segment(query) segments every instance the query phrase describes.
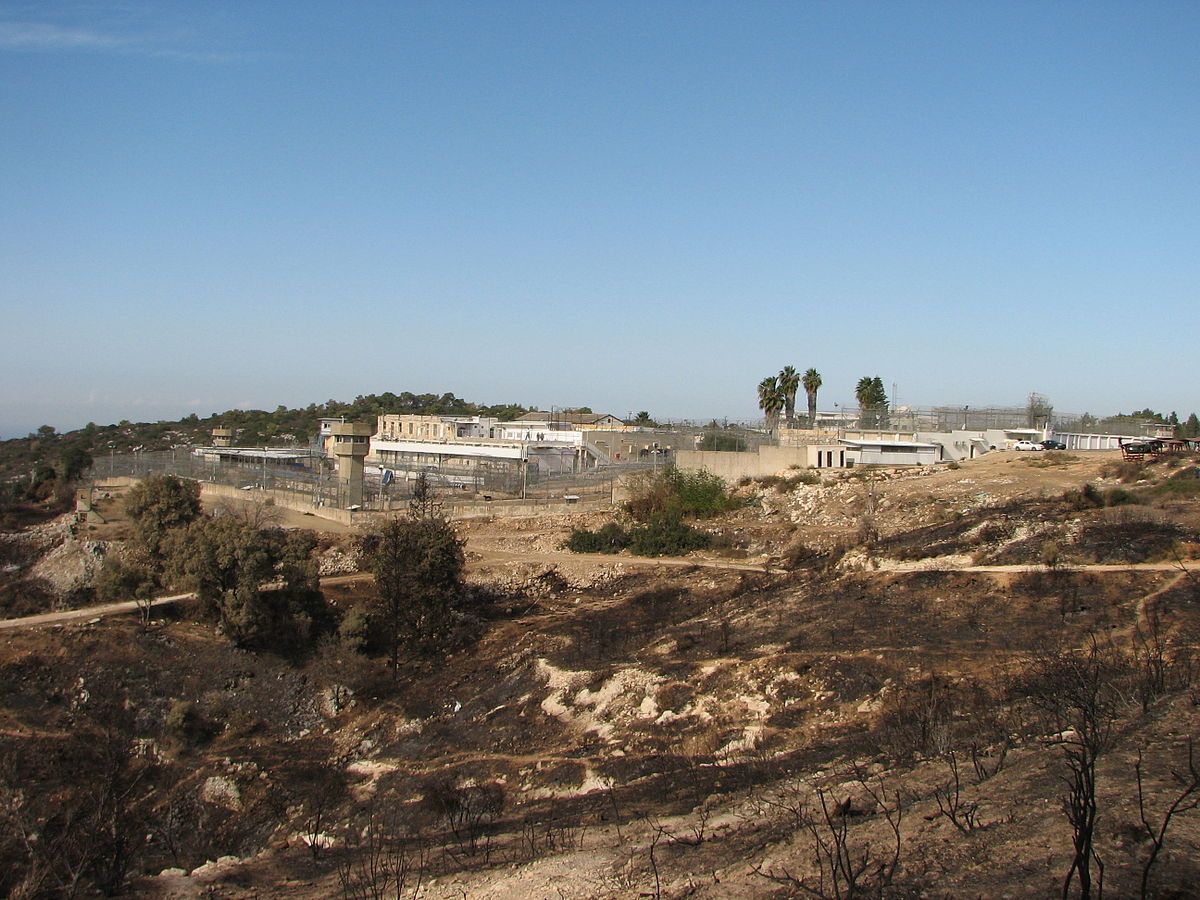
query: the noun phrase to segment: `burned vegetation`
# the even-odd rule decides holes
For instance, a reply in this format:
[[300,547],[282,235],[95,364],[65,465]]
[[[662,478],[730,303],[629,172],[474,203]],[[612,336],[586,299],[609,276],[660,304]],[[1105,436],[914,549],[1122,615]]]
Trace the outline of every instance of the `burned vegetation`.
[[[455,527],[415,514],[336,550],[252,520],[202,535],[193,516],[144,563],[164,588],[186,577],[197,587],[227,546],[254,577],[234,567],[172,613],[5,632],[0,667],[0,890],[19,897],[107,894],[330,897],[573,896],[961,896],[965,895],[1184,896],[1192,879],[1200,822],[1194,738],[1200,719],[1194,650],[1200,622],[1200,585],[1188,550],[1197,526],[1192,501],[1154,494],[1161,479],[1137,487],[1145,502],[1092,505],[1064,495],[1077,469],[1024,467],[1031,478],[1057,477],[1054,488],[978,498],[989,471],[982,465],[880,482],[873,508],[808,512],[824,528],[779,516],[842,489],[805,480],[740,489],[737,506],[680,520],[707,533],[733,527],[764,564],[756,572],[713,549],[654,564],[622,551],[599,562],[563,551],[487,555],[507,536],[501,522]],[[318,557],[357,557],[372,577],[315,583]],[[916,519],[905,491],[935,497],[970,476],[969,493]],[[583,516],[547,529],[546,545],[606,524]],[[863,514],[876,530],[869,548],[855,542]],[[1116,487],[1094,467],[1080,483]],[[196,542],[184,557],[171,544],[194,532]],[[861,479],[843,493],[862,498]]]

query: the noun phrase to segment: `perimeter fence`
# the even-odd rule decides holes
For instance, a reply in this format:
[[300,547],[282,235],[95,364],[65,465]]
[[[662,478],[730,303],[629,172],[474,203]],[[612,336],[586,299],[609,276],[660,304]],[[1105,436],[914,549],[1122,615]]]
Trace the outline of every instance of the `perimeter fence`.
[[[256,499],[272,499],[290,507],[305,506],[343,509],[351,505],[331,461],[317,454],[295,453],[280,449],[281,457],[274,459],[267,456],[237,459],[193,454],[190,449],[180,448],[173,451],[138,452],[97,458],[90,473],[93,482],[116,478],[142,479],[154,474],[170,475],[244,491]],[[663,464],[656,459],[601,467],[574,473],[546,475],[535,469],[471,469],[452,466],[427,466],[419,473],[404,473],[372,468],[365,473],[361,509],[381,511],[404,509],[412,497],[417,474],[423,474],[438,500],[447,503],[500,500],[562,500],[566,502],[612,500],[617,482],[628,473],[655,469]]]

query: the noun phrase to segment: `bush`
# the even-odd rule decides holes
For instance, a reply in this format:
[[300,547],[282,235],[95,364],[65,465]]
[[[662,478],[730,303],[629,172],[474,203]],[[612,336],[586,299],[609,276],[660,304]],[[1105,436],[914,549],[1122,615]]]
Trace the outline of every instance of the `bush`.
[[180,699],[173,701],[164,719],[164,729],[170,735],[180,740],[186,745],[192,745],[209,739],[217,732],[212,724],[205,719],[193,701]]
[[1100,473],[1107,478],[1116,477],[1121,483],[1129,483],[1138,481],[1144,478],[1146,473],[1146,465],[1143,461],[1129,460],[1125,460],[1105,465]]
[[629,533],[630,547],[634,553],[641,556],[677,556],[708,547],[711,540],[709,535],[684,523],[678,514],[667,512],[655,514],[647,524],[632,529]]
[[1105,504],[1110,507],[1131,504],[1136,504],[1141,501],[1137,496],[1121,488],[1114,488],[1107,491],[1104,498]]
[[1194,497],[1200,495],[1200,469],[1191,468],[1178,473],[1154,488],[1154,494],[1158,496],[1177,497]]
[[1063,500],[1071,509],[1080,511],[1104,506],[1104,499],[1098,489],[1089,483],[1085,483],[1081,488],[1068,490],[1063,495]]
[[340,643],[347,649],[354,652],[362,652],[368,648],[372,627],[371,615],[369,610],[364,606],[360,604],[352,607],[347,611],[338,627],[337,636]]
[[739,504],[729,493],[722,478],[705,470],[686,472],[671,468],[652,473],[645,473],[631,480],[630,497],[625,506],[626,510],[636,521],[646,523],[657,514],[669,513],[698,518],[708,518],[735,508]]
[[609,522],[596,531],[575,527],[564,545],[566,549],[578,553],[602,553],[615,554],[628,547],[631,539],[625,529],[615,522]]
[[148,566],[137,563],[127,563],[109,554],[105,559],[96,577],[95,588],[98,599],[103,602],[114,602],[135,599],[147,601],[153,597],[157,584],[153,573]]
[[463,543],[445,519],[392,519],[383,522],[363,538],[364,558],[375,577],[377,600],[373,608],[374,617],[382,630],[389,650],[393,675],[398,673],[401,652],[437,657],[463,643],[466,633],[463,626],[469,625],[464,608],[468,596],[463,581],[465,562]]
[[134,485],[125,496],[124,505],[126,513],[132,521],[135,539],[154,561],[161,562],[165,555],[163,546],[171,530],[185,527],[198,518],[201,512],[200,487],[198,482],[181,479],[171,475],[155,474]]
[[791,489],[800,484],[812,485],[820,483],[821,479],[819,474],[811,470],[800,470],[788,475],[772,475],[763,477],[757,480],[761,488],[772,488],[781,493]]

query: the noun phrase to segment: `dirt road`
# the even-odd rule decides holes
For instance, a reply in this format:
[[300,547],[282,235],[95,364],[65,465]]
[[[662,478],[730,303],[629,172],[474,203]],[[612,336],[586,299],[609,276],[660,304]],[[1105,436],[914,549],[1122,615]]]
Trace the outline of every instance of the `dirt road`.
[[[0,620],[0,630],[63,624],[83,620],[89,621],[109,616],[137,612],[139,608],[139,601],[123,601],[10,619]],[[177,602],[195,598],[195,592],[186,592],[153,599],[150,604],[152,609],[171,605]],[[320,579],[322,585],[334,585],[372,578],[368,573],[351,574]]]

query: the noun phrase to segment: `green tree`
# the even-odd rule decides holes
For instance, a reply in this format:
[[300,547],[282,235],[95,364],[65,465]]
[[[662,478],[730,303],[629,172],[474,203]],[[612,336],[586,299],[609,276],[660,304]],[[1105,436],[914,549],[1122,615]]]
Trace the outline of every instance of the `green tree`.
[[882,380],[879,376],[871,377],[865,376],[860,378],[856,386],[855,394],[860,410],[860,427],[867,429],[886,428],[888,423],[888,401]]
[[638,412],[633,420],[633,424],[645,427],[655,427],[657,423],[653,420],[648,411],[643,410]]
[[800,384],[800,375],[793,366],[789,365],[783,368],[777,377],[778,388],[782,395],[784,401],[785,419],[788,428],[794,427],[795,400]]
[[198,518],[185,528],[175,528],[163,542],[163,549],[168,561],[168,574],[174,584],[194,590],[202,601],[216,611],[222,630],[236,644],[244,647],[253,645],[267,636],[271,618],[270,611],[261,594],[262,586],[272,580],[276,563],[271,544],[263,532],[232,515],[224,515],[213,518]]
[[76,482],[93,465],[93,458],[86,448],[77,444],[72,444],[64,449],[60,457],[64,479],[69,482]]
[[364,555],[375,578],[378,618],[388,648],[393,675],[398,673],[401,650],[408,650],[416,654],[429,655],[444,651],[451,645],[460,620],[464,595],[462,579],[465,562],[463,545],[445,519],[388,519],[365,537],[363,544]]
[[408,514],[410,519],[434,519],[442,517],[442,504],[438,497],[435,487],[431,482],[426,472],[422,470],[412,484],[412,491],[408,505]]
[[759,407],[763,411],[765,418],[765,424],[768,431],[774,431],[777,426],[780,411],[784,408],[785,402],[779,387],[777,376],[769,376],[761,381],[758,386]]
[[814,368],[809,367],[802,377],[802,385],[807,396],[808,416],[808,424],[810,428],[815,427],[815,421],[817,406],[817,393],[822,384],[821,374]]
[[875,404],[876,422],[879,428],[889,428],[889,402],[883,382],[879,376],[875,376],[872,381],[872,396]]
[[1194,411],[1189,416],[1183,426],[1183,436],[1190,438],[1200,437],[1200,419]]
[[132,522],[135,540],[155,564],[161,564],[164,559],[163,545],[169,533],[196,520],[201,511],[199,483],[169,475],[151,475],[131,488],[125,496],[125,510]]
[[113,556],[108,556],[96,576],[95,587],[98,599],[104,602],[114,602],[136,600],[143,625],[149,624],[152,610],[151,604],[157,585],[154,573],[148,565],[136,561],[128,562],[120,560]]

